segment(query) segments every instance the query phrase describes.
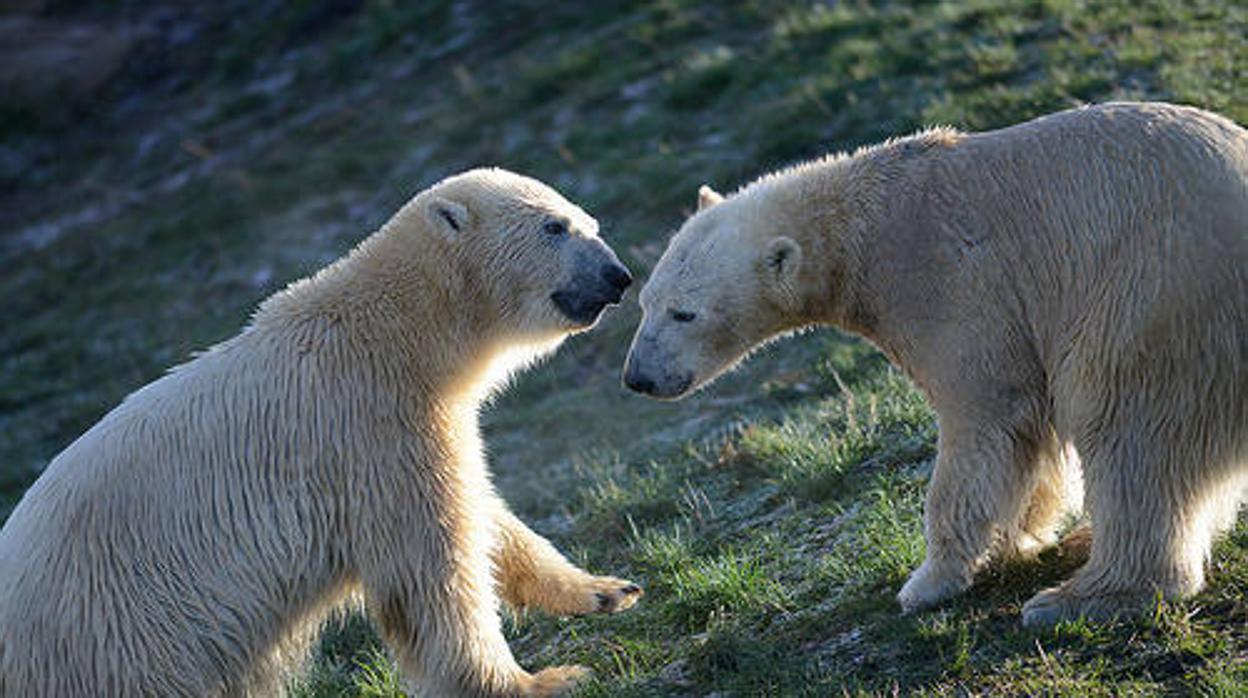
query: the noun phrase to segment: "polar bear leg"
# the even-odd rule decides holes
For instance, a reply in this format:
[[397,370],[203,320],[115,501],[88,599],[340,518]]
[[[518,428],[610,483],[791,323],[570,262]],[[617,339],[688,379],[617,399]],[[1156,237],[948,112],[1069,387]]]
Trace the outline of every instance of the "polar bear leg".
[[577,615],[618,612],[633,606],[643,593],[638,585],[618,578],[594,576],[567,561],[550,542],[531,530],[512,513],[501,500],[496,500],[495,519],[498,526],[498,542],[493,554],[495,573],[503,600],[515,608],[534,607],[555,615]]
[[423,522],[398,519],[387,522],[391,546],[367,545],[358,550],[360,575],[367,606],[400,665],[404,676],[416,681],[422,695],[498,697],[559,695],[571,689],[588,670],[575,666],[551,667],[532,675],[517,664],[503,634],[490,564],[491,530],[475,530],[477,516],[460,519],[443,518],[435,528]]
[[939,450],[925,505],[925,534],[928,549],[925,561],[911,576],[897,597],[904,611],[909,612],[933,605],[968,588],[976,571],[983,565],[1001,535],[1018,525],[1034,487],[1037,439],[1022,437],[1016,429],[986,424],[960,423],[942,416]]
[[1058,527],[1068,513],[1078,513],[1082,507],[1083,489],[1079,461],[1072,446],[1062,444],[1051,429],[1039,447],[1034,470],[1034,484],[1019,522],[1005,533],[1001,545],[1002,557],[1032,556],[1057,543]]
[[1227,510],[1233,510],[1225,483],[1195,482],[1180,486],[1170,481],[1172,470],[1157,462],[1164,449],[1153,450],[1137,439],[1116,439],[1106,455],[1088,457],[1088,480],[1092,525],[1091,553],[1088,561],[1068,582],[1035,595],[1023,608],[1024,625],[1041,626],[1079,617],[1104,619],[1141,610],[1158,598],[1176,598],[1197,592],[1204,586],[1204,565],[1210,551],[1214,534],[1224,525]]

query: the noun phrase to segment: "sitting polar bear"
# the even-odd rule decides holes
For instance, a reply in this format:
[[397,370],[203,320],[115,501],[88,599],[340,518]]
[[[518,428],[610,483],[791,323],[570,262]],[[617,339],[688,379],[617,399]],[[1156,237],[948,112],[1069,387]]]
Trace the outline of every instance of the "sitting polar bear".
[[921,387],[939,415],[939,451],[926,504],[927,559],[899,592],[905,610],[927,607],[964,590],[992,552],[1007,554],[1051,543],[1067,489],[1060,478],[1081,460],[1094,537],[1089,561],[1070,581],[1034,596],[1022,610],[1025,624],[1046,624],[1077,616],[1101,617],[1140,607],[1159,592],[1169,598],[1200,590],[1213,534],[1232,523],[1248,472],[1248,132],[1218,115],[1176,105],[1121,103],[1071,110],[994,132],[968,135],[942,128],[765,176],[726,200],[703,187],[698,211],[673,239],[640,296],[644,316],[625,364],[624,383],[653,397],[675,399],[711,380],[761,342],[795,328],[828,323],[859,333],[877,345]]
[[496,598],[561,614],[611,612],[633,605],[642,590],[626,581],[582,572],[511,514],[490,485],[476,415],[483,396],[510,372],[555,349],[568,334],[589,328],[632,281],[588,214],[536,180],[499,170],[476,170],[450,178],[421,193],[344,259],[266,300],[244,331],[133,394],[54,459],[0,531],[0,696],[193,696],[274,695],[290,658],[330,610],[358,590],[405,673],[431,695],[547,695],[567,689],[584,670],[562,666],[530,674],[517,665],[502,633]]

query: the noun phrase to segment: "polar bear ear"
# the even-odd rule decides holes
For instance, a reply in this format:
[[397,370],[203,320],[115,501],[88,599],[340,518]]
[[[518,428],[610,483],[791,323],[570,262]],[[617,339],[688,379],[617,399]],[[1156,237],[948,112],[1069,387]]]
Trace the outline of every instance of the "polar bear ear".
[[698,203],[697,210],[702,211],[723,201],[724,197],[704,183],[698,190]]
[[773,239],[768,244],[763,260],[762,269],[766,277],[773,282],[786,285],[792,285],[796,278],[801,262],[802,255],[800,245],[790,238],[781,236]]
[[460,233],[469,222],[469,211],[462,203],[440,197],[434,197],[426,203],[424,212],[428,222],[434,229],[439,231],[448,237],[452,237]]

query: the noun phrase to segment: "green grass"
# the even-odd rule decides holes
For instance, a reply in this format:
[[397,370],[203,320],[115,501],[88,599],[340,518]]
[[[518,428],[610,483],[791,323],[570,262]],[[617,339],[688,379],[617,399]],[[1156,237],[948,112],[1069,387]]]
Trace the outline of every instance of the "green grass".
[[[261,298],[345,251],[421,187],[470,165],[497,164],[545,179],[596,214],[621,257],[643,277],[693,203],[699,183],[728,190],[774,167],[943,122],[967,129],[991,129],[1086,101],[1142,97],[1193,103],[1248,124],[1248,10],[1240,3],[1201,1],[734,2],[542,3],[511,0],[459,8],[391,2],[256,5],[184,50],[192,81],[159,99],[146,119],[99,109],[68,132],[22,113],[0,115],[0,133],[14,153],[40,153],[28,166],[0,168],[5,202],[0,260],[0,517],[56,453],[128,393],[199,349],[234,333]],[[1248,524],[1217,547],[1208,591],[1139,621],[1024,631],[1018,610],[1031,593],[1068,575],[1080,562],[1062,549],[988,572],[970,592],[939,611],[902,618],[892,596],[923,553],[920,507],[936,438],[931,410],[871,347],[831,331],[814,332],[770,346],[703,394],[678,404],[659,404],[624,393],[616,376],[636,317],[635,294],[598,331],[570,341],[555,359],[524,377],[489,409],[485,426],[499,486],[521,515],[586,567],[640,581],[648,595],[630,612],[609,618],[552,619],[533,612],[507,620],[516,655],[531,668],[579,661],[596,670],[582,696],[971,694],[1124,695],[1248,693]],[[351,615],[326,629],[310,672],[291,689],[298,696],[398,696],[397,674],[368,623]],[[39,248],[7,243],[17,232],[69,213],[121,201],[112,214],[64,229]]]

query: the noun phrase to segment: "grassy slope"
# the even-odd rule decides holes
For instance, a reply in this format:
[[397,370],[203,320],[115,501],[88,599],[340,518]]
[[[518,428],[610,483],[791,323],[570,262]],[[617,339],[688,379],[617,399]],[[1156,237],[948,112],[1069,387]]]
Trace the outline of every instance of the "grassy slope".
[[[972,129],[993,128],[1084,101],[1158,97],[1210,107],[1248,124],[1248,12],[1235,3],[1032,1],[806,5],[773,2],[701,3],[670,0],[641,5],[492,3],[433,11],[380,2],[334,22],[310,43],[290,39],[315,5],[302,3],[228,34],[202,66],[202,79],[168,99],[171,117],[142,130],[115,123],[116,141],[83,143],[18,183],[34,224],[57,208],[131,200],[104,222],[69,230],[38,250],[0,246],[0,358],[0,510],[11,504],[50,457],[124,395],[191,351],[231,334],[261,297],[345,250],[414,191],[445,175],[475,164],[498,164],[545,178],[600,217],[606,234],[636,270],[651,266],[703,180],[727,189],[777,165],[941,122]],[[764,694],[891,692],[1151,693],[1188,690],[1227,695],[1248,692],[1248,526],[1243,525],[1217,549],[1210,591],[1141,622],[1025,633],[1016,622],[1021,601],[1074,568],[1078,556],[1057,552],[991,573],[964,598],[937,612],[901,619],[891,596],[924,551],[918,517],[935,436],[930,411],[869,347],[828,331],[774,345],[699,398],[670,406],[624,395],[615,377],[637,311],[627,306],[594,334],[573,340],[552,362],[520,380],[488,413],[487,427],[500,487],[526,518],[592,569],[634,578],[649,590],[640,607],[620,617],[565,620],[528,615],[509,622],[514,648],[527,666],[584,662],[599,674],[585,695]],[[315,669],[295,690],[300,695],[395,695],[395,675],[366,625],[355,619],[327,633]],[[156,147],[136,148],[154,132]]]

